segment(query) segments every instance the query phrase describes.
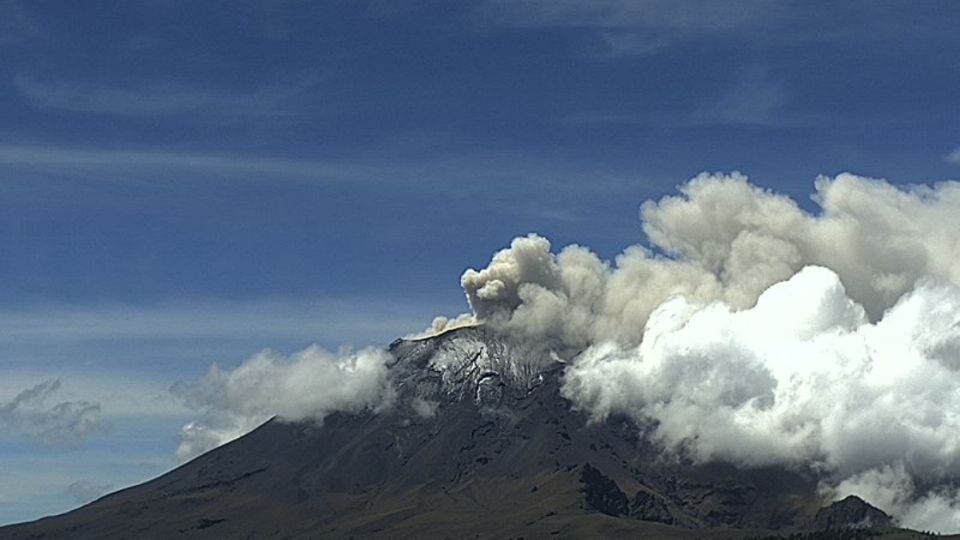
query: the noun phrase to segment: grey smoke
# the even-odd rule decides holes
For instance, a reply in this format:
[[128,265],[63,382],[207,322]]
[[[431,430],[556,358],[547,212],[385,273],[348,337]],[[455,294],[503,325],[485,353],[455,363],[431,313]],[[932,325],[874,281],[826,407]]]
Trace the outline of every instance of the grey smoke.
[[91,434],[105,431],[109,426],[102,418],[100,403],[85,401],[57,401],[56,397],[62,386],[60,379],[50,379],[20,392],[9,401],[0,403],[0,428],[18,432],[45,445],[63,445],[72,446],[78,444]]
[[[854,492],[900,518],[904,524],[922,529],[960,530],[960,493],[947,487],[960,475],[960,446],[953,441],[960,430],[960,282],[960,182],[905,187],[849,174],[817,178],[812,198],[820,209],[809,213],[789,197],[752,185],[742,174],[701,175],[679,187],[679,194],[642,204],[641,217],[648,244],[628,247],[611,262],[576,244],[555,252],[547,239],[534,234],[517,238],[484,268],[467,270],[460,279],[473,312],[450,320],[438,318],[424,335],[481,323],[537,350],[547,350],[567,363],[563,393],[577,407],[597,420],[613,414],[635,417],[667,451],[701,462],[723,460],[747,467],[775,464],[810,468],[822,475],[824,492],[837,498]],[[336,355],[313,347],[287,358],[263,352],[232,371],[214,367],[203,380],[175,385],[172,391],[203,414],[201,419],[184,427],[179,455],[185,459],[239,435],[276,414],[291,420],[321,420],[332,412],[390,407],[394,395],[388,375],[389,352],[373,349]],[[416,413],[429,418],[436,410],[431,403],[416,403]]]
[[654,429],[651,435],[669,451],[701,462],[721,460],[749,467],[774,464],[811,467],[823,474],[825,491],[836,496],[856,493],[899,517],[905,524],[926,529],[960,531],[960,494],[945,487],[919,490],[916,486],[945,486],[960,475],[960,447],[954,443],[960,422],[960,274],[960,183],[905,187],[847,174],[816,180],[813,199],[821,210],[810,214],[790,198],[750,184],[743,175],[700,175],[679,188],[680,194],[643,204],[641,214],[649,245],[629,247],[610,264],[580,245],[553,252],[549,241],[535,234],[517,238],[483,269],[466,271],[461,280],[472,309],[480,321],[528,340],[548,344],[569,361],[563,392],[575,405],[597,419],[623,413]]
[[437,414],[439,407],[439,402],[436,401],[426,400],[419,397],[416,397],[412,400],[411,407],[417,416],[424,419],[433,418]]
[[817,215],[806,212],[794,200],[750,184],[745,176],[735,173],[731,175],[701,175],[680,187],[680,195],[644,203],[641,214],[650,247],[638,245],[626,249],[610,264],[582,246],[569,246],[554,255],[548,240],[533,234],[513,240],[511,247],[496,254],[486,269],[466,271],[461,281],[473,311],[484,320],[512,332],[540,340],[550,340],[575,350],[609,340],[625,345],[639,345],[647,318],[666,299],[677,294],[703,303],[721,299],[737,310],[752,306],[763,291],[809,265],[825,266],[838,274],[851,299],[864,307],[872,320],[876,320],[921,278],[937,278],[956,283],[960,280],[960,183],[950,182],[933,187],[898,188],[884,181],[842,174],[833,179],[818,178],[813,198],[822,209]]

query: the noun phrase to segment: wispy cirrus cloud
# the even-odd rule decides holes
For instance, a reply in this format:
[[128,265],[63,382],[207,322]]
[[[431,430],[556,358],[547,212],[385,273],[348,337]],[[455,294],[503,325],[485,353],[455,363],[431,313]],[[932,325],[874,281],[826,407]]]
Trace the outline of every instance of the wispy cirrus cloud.
[[782,125],[788,121],[783,117],[783,110],[788,101],[788,94],[784,85],[758,68],[743,73],[726,89],[720,92],[718,96],[706,102],[693,113],[692,123],[699,124],[742,125],[767,126]]
[[188,170],[213,174],[228,174],[233,176],[268,175],[288,177],[335,178],[347,175],[354,177],[372,173],[378,169],[362,166],[353,167],[325,162],[257,156],[172,151],[61,147],[0,144],[0,165],[47,169],[67,168],[71,170],[119,171],[140,170]]
[[775,15],[779,10],[777,3],[752,0],[737,2],[735,10],[728,5],[707,0],[486,0],[480,7],[481,13],[503,24],[526,27],[542,26],[690,30],[726,29],[744,26]]
[[110,85],[80,81],[66,81],[21,74],[12,78],[16,90],[34,106],[73,112],[140,117],[191,114],[230,117],[280,116],[293,113],[286,109],[286,104],[292,99],[314,88],[320,80],[314,76],[304,76],[295,81],[261,86],[248,91],[222,90],[177,82],[147,81],[125,85]]
[[277,300],[179,302],[148,306],[118,304],[101,306],[37,306],[26,308],[0,310],[0,327],[4,328],[0,344],[40,341],[46,343],[106,340],[169,339],[258,339],[265,344],[288,340],[305,340],[336,344],[346,342],[366,344],[387,342],[417,329],[441,307],[434,304],[402,301],[351,299],[345,300]]
[[606,59],[613,60],[624,57],[645,55],[657,52],[670,41],[667,37],[656,33],[625,30],[605,30],[598,32],[599,42],[599,47],[591,56],[597,59]]
[[[523,152],[453,151],[445,149],[433,152],[393,150],[347,159],[316,159],[252,153],[163,149],[75,147],[0,143],[0,185],[7,187],[5,205],[28,204],[42,207],[88,205],[126,211],[150,201],[190,206],[195,199],[174,196],[190,185],[216,191],[241,186],[269,185],[278,189],[327,189],[339,192],[371,191],[409,197],[416,193],[432,199],[440,197],[456,201],[469,197],[493,214],[557,223],[594,222],[590,207],[614,192],[631,198],[650,189],[650,180],[644,175],[623,168]],[[579,194],[575,204],[567,195]]]
[[705,88],[699,102],[685,108],[666,113],[659,110],[631,111],[627,110],[583,111],[568,115],[559,120],[564,124],[603,125],[643,125],[663,127],[698,127],[708,125],[768,127],[790,127],[808,124],[808,118],[801,118],[789,109],[792,97],[787,85],[761,68],[750,68],[732,77],[730,81],[717,83]]
[[556,191],[571,191],[585,193],[634,192],[641,181],[635,174],[625,174],[517,153],[471,153],[449,152],[417,159],[378,155],[369,159],[347,160],[314,160],[263,155],[169,150],[116,149],[10,144],[0,143],[0,165],[21,172],[67,172],[76,177],[82,172],[87,180],[98,181],[135,182],[139,179],[162,177],[164,182],[196,181],[201,178],[269,182],[281,180],[314,183],[390,186],[427,188],[432,191],[455,190],[459,193],[488,190],[494,184],[506,191],[538,190],[548,180]]
[[99,403],[86,401],[57,401],[57,395],[62,383],[59,379],[50,379],[20,391],[12,398],[5,402],[0,402],[0,428],[20,433],[45,445],[65,445],[70,446],[78,444],[91,434],[103,431],[109,427],[101,418],[101,407]]
[[598,40],[588,55],[597,59],[610,59],[655,53],[671,42],[687,37],[737,29],[779,17],[782,8],[778,3],[749,0],[738,2],[735,9],[723,3],[699,0],[570,0],[485,0],[478,9],[478,13],[485,19],[504,26],[526,28],[577,28],[595,30]]

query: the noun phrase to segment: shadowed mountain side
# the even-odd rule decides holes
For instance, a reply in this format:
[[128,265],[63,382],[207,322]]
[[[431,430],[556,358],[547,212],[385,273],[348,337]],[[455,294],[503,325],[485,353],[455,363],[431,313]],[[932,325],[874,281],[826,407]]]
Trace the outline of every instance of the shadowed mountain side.
[[[563,364],[479,328],[465,328],[421,341],[396,341],[390,348],[397,361],[391,368],[398,391],[396,406],[384,413],[333,414],[321,425],[271,420],[252,432],[150,482],[115,493],[71,512],[29,523],[0,528],[0,539],[219,538],[704,538],[763,537],[773,530],[800,530],[810,525],[824,501],[817,496],[817,479],[805,473],[776,468],[741,470],[722,464],[698,466],[667,459],[644,439],[635,423],[620,418],[591,424],[559,394]],[[844,527],[843,516],[881,518],[879,510],[847,504],[857,511],[821,513],[818,521]]]

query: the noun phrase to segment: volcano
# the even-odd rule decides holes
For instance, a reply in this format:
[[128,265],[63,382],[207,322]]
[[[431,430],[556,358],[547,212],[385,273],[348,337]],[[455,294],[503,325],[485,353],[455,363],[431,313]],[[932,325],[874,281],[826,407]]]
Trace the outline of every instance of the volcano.
[[421,340],[398,340],[389,347],[393,360],[390,370],[396,396],[390,409],[328,416],[321,424],[272,419],[255,430],[149,482],[113,493],[69,513],[0,529],[0,539],[229,538],[431,539],[452,538],[759,538],[791,534],[806,538],[922,537],[912,532],[893,528],[889,516],[854,497],[832,504],[818,492],[818,479],[812,471],[772,467],[743,470],[724,463],[698,464],[665,453],[644,435],[651,428],[618,416],[594,422],[562,396],[564,362],[555,356],[515,342],[484,327],[466,327]]

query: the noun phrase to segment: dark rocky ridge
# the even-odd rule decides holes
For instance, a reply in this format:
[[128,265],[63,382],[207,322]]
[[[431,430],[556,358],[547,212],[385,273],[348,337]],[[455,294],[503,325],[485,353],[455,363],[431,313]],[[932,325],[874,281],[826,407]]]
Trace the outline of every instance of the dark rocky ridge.
[[849,496],[845,498],[819,510],[810,524],[810,528],[820,530],[830,530],[846,528],[868,528],[887,527],[892,524],[891,518],[883,512],[854,496]]
[[815,478],[803,472],[770,467],[743,471],[721,463],[697,466],[663,457],[630,420],[613,418],[602,423],[591,423],[559,394],[563,364],[546,353],[510,342],[483,328],[464,328],[425,340],[396,342],[390,347],[396,361],[391,368],[398,393],[396,405],[387,413],[333,414],[322,424],[270,421],[249,434],[149,482],[107,496],[75,511],[30,523],[0,528],[0,540],[34,538],[557,538],[733,538],[764,535],[772,531],[864,525],[887,525],[868,504],[847,504],[822,511]]

